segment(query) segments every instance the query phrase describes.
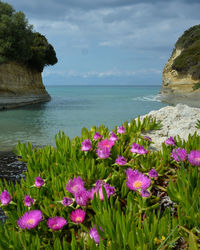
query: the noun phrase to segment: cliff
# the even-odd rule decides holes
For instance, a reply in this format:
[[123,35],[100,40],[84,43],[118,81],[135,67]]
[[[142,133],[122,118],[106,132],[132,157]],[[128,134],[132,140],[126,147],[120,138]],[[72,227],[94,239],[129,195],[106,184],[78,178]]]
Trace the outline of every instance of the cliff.
[[30,104],[49,101],[50,97],[45,88],[42,82],[42,78],[40,72],[25,65],[20,64],[12,62],[0,64],[0,110],[19,107]]
[[178,40],[175,45],[175,47],[171,56],[164,68],[163,71],[161,95],[160,99],[165,102],[172,104],[183,103],[189,105],[189,106],[200,107],[200,67],[199,69],[200,61],[200,25],[197,25],[184,32],[184,33]]

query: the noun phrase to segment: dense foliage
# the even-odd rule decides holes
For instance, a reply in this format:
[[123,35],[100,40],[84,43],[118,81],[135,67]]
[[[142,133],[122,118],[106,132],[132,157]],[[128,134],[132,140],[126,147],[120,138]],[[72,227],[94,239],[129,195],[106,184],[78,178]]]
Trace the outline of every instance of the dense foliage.
[[174,61],[172,68],[184,74],[190,73],[191,74],[193,79],[200,79],[200,64],[199,66],[200,60],[200,25],[196,25],[185,31],[183,35],[179,38],[175,46],[176,49],[181,49],[182,51],[181,53]]
[[200,245],[200,181],[200,137],[196,134],[188,136],[188,141],[170,137],[162,146],[162,151],[154,151],[150,148],[153,143],[150,138],[144,136],[145,132],[150,130],[159,129],[161,125],[149,116],[142,121],[138,119],[114,128],[111,132],[105,126],[92,127],[90,131],[83,127],[81,136],[70,139],[63,133],[56,136],[56,147],[48,146],[41,148],[34,148],[31,143],[27,145],[19,143],[16,152],[27,164],[28,170],[25,174],[25,178],[19,183],[0,182],[0,195],[2,207],[8,218],[4,225],[0,226],[0,244],[3,249],[121,249],[153,249],[180,249],[184,248],[197,250]]
[[29,25],[27,20],[23,12],[17,12],[13,9],[11,5],[0,1],[0,64],[9,61],[14,61],[25,64],[34,68],[42,72],[44,67],[48,65],[52,65],[58,62],[57,61],[56,54],[52,45],[48,43],[47,39],[39,33],[33,31],[33,26]]

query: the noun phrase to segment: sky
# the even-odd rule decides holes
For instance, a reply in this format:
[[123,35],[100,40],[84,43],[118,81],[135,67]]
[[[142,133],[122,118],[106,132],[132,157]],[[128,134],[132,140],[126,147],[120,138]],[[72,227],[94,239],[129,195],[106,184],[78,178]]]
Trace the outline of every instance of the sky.
[[44,35],[53,46],[57,54],[58,62],[56,65],[46,67],[43,72],[43,81],[45,85],[81,84],[94,85],[161,85],[162,81],[162,71],[170,56],[177,40],[183,33],[187,29],[194,25],[200,24],[200,0],[32,0],[7,0],[6,2],[12,5],[16,11],[23,11],[28,19],[29,24],[33,24],[34,30]]

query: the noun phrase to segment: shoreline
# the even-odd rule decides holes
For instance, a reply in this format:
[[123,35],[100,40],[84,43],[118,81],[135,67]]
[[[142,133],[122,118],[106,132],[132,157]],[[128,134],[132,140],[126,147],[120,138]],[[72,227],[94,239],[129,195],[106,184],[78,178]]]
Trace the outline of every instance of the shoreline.
[[174,106],[178,104],[183,104],[188,106],[192,108],[200,108],[200,93],[184,93],[178,92],[180,93],[174,93],[169,91],[165,91],[165,90],[158,93],[158,97],[157,97],[161,102],[169,104]]
[[[162,147],[162,142],[172,135],[174,137],[178,135],[183,139],[187,139],[189,134],[193,134],[196,130],[198,135],[200,135],[200,129],[195,128],[197,120],[200,120],[200,108],[190,107],[184,104],[179,104],[174,107],[172,106],[167,106],[162,108],[158,110],[154,110],[145,115],[140,117],[142,120],[145,116],[149,115],[156,119],[157,121],[161,121],[162,127],[160,130],[151,131],[145,134],[151,137],[153,141],[152,148],[154,150],[160,150]],[[4,178],[16,181],[22,177],[22,172],[26,170],[26,163],[17,160],[18,156],[16,156],[14,152],[15,146],[10,149],[0,150],[0,178],[2,179]]]
[[50,95],[48,93],[46,94],[36,95],[18,96],[0,96],[0,111],[1,111],[9,109],[13,109],[29,105],[34,104],[46,102],[50,101],[51,99]]

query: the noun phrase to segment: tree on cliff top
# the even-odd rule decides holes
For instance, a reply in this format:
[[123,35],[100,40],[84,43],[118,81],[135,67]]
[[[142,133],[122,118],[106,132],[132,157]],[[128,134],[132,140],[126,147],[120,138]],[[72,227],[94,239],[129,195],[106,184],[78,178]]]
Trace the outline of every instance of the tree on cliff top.
[[197,25],[192,27],[185,31],[183,35],[179,38],[175,45],[176,50],[177,49],[181,49],[181,53],[174,61],[172,68],[183,74],[191,74],[193,79],[200,79],[200,25]]
[[33,31],[33,26],[28,24],[28,21],[25,16],[23,12],[20,11],[16,12],[11,5],[0,1],[0,64],[9,61],[15,61],[19,63],[22,63],[34,68],[42,73],[44,67],[48,65],[53,65],[57,63],[57,59],[55,51],[52,45],[48,43],[47,39],[39,33]]

